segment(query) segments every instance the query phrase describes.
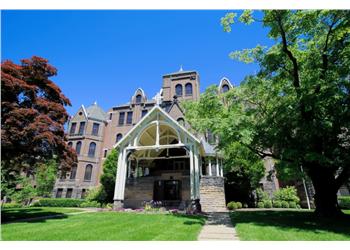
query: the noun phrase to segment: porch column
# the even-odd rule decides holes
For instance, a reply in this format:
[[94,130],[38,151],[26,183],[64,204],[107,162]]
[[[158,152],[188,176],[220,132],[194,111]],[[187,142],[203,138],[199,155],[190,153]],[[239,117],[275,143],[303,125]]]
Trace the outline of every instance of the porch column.
[[132,177],[131,176],[131,160],[126,161],[128,162],[128,178]]
[[189,155],[190,153],[190,180],[191,200],[194,200],[195,198],[195,191],[194,187],[195,189],[194,176],[195,173],[194,168],[194,162],[193,149],[192,145],[188,147],[190,148],[190,150]]
[[118,166],[117,170],[115,187],[114,196],[114,208],[119,208],[123,207],[124,195],[125,184],[126,176],[126,171],[127,167],[126,160],[126,149],[120,149],[120,152],[118,158]]
[[194,165],[195,173],[194,177],[195,189],[195,199],[199,199],[200,197],[199,193],[200,185],[199,180],[200,182],[199,173],[199,160],[198,149],[195,145],[194,147]]
[[209,170],[209,176],[212,176],[212,169],[211,160],[209,156],[209,166],[208,164]]
[[221,158],[220,162],[221,162],[220,166],[221,164],[221,177],[223,177],[223,160]]
[[219,167],[219,161],[217,155],[216,157],[216,176],[220,176]]

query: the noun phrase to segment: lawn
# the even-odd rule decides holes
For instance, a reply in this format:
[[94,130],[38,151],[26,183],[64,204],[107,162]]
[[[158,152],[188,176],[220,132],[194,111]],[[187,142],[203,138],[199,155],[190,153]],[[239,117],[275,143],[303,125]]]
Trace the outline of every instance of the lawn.
[[68,213],[80,212],[84,210],[81,210],[73,208],[51,207],[39,207],[35,208],[19,208],[3,209],[1,212],[1,221],[2,223],[6,222],[10,222],[16,220],[23,219],[40,217],[47,216],[66,216],[67,212]]
[[95,212],[75,215],[69,215],[65,218],[55,218],[37,221],[23,222],[16,222],[2,225],[2,240],[88,240],[92,241],[101,240],[123,240],[127,241],[138,240],[196,240],[199,233],[205,221],[204,217],[198,216],[171,215],[169,214],[144,214],[113,212]]
[[346,211],[347,217],[340,219],[321,219],[316,217],[311,211],[305,210],[298,210],[292,211],[236,211],[231,213],[232,221],[236,228],[236,231],[240,240],[274,241],[313,241],[350,240],[350,210]]

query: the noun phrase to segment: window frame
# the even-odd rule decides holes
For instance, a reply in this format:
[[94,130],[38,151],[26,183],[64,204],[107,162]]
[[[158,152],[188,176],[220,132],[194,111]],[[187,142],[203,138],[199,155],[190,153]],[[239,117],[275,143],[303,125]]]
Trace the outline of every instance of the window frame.
[[123,111],[119,112],[118,126],[119,125],[124,125],[125,119],[125,111]]
[[[175,86],[175,92],[176,96],[181,96],[182,98],[183,94],[183,88],[182,84],[178,84],[176,85]],[[178,94],[178,87],[180,91],[180,87],[181,89],[181,94]]]
[[[91,158],[95,157],[96,153],[96,149],[97,145],[95,142],[90,142],[88,152],[88,157],[92,157]],[[92,153],[92,149],[93,147],[93,152]],[[95,146],[92,147],[92,145],[93,145]]]
[[69,131],[70,135],[74,135],[76,130],[77,124],[76,122],[72,122],[70,128],[70,133]]
[[81,122],[80,123],[79,130],[78,131],[78,135],[83,135],[85,130],[86,123],[87,122],[83,121]]
[[[84,181],[90,181],[92,180],[92,176],[93,166],[92,164],[87,164],[85,167],[84,177]],[[90,172],[88,176],[87,172],[89,166]],[[90,178],[87,178],[88,177]]]
[[133,111],[128,111],[127,113],[126,124],[129,124],[127,125],[132,124],[133,120]]
[[[193,87],[192,83],[189,82],[185,84],[185,96],[192,96],[193,94]],[[190,87],[190,93],[188,93],[188,87]]]
[[[99,129],[100,125],[101,124],[94,122],[92,127],[92,131],[91,134],[95,136],[98,136],[99,132]],[[96,128],[97,125],[97,130]]]
[[[76,144],[75,150],[78,155],[82,154],[81,153],[82,141],[78,141]],[[79,145],[79,149],[78,151],[78,147]]]

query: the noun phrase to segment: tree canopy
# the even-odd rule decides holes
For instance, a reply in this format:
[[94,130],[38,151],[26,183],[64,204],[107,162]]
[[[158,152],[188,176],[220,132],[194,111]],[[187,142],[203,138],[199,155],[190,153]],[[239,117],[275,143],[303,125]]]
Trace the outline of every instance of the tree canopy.
[[1,65],[2,76],[1,81],[2,88],[1,93],[1,107],[2,115],[1,124],[2,168],[11,171],[19,172],[35,173],[37,163],[52,159],[56,156],[62,169],[69,169],[72,164],[76,161],[76,153],[67,145],[64,130],[64,124],[67,122],[68,116],[64,106],[71,105],[69,99],[62,93],[60,89],[50,78],[57,74],[57,70],[49,64],[48,60],[34,56],[32,58],[20,60],[22,64],[18,65],[8,60],[3,62]]
[[112,149],[110,153],[108,155],[103,164],[103,173],[100,178],[100,182],[106,195],[106,202],[113,202],[114,191],[115,187],[116,176],[118,160],[118,152],[116,149]]

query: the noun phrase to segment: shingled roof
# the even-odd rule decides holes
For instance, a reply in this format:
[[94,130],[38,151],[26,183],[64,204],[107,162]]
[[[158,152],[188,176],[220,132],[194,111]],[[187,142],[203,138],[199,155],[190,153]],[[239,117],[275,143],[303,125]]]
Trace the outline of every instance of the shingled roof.
[[88,118],[94,119],[102,121],[106,121],[107,119],[107,115],[99,105],[98,105],[96,101],[95,103],[90,106],[86,108],[86,111]]

